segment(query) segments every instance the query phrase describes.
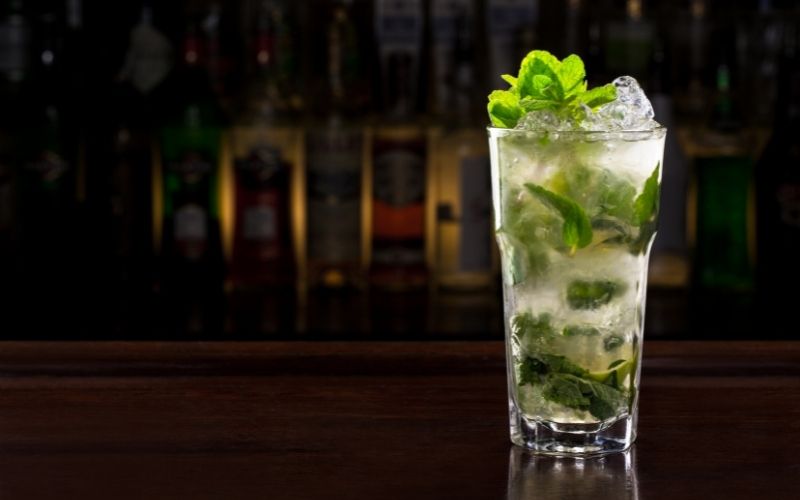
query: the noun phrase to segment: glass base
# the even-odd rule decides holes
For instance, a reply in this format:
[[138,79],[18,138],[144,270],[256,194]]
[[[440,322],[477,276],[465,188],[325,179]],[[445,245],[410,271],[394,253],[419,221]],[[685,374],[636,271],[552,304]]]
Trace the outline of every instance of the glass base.
[[534,421],[526,419],[512,406],[511,411],[511,442],[525,448],[536,454],[564,457],[585,457],[600,456],[625,451],[632,445],[635,438],[635,416],[627,415],[616,420],[593,424],[570,424],[566,425],[553,422]]

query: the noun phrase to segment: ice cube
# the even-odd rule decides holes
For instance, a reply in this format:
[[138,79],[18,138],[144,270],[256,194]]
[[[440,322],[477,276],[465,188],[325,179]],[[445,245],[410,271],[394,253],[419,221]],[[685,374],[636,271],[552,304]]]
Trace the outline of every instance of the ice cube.
[[535,131],[558,131],[569,130],[573,128],[572,123],[558,116],[553,112],[549,110],[536,110],[528,113],[521,118],[515,128],[518,130]]
[[658,123],[654,120],[654,112],[650,102],[636,80],[629,76],[622,76],[615,79],[613,83],[617,90],[617,100],[600,107],[595,113],[587,112],[586,118],[581,124],[581,129],[593,131],[647,131],[658,127]]

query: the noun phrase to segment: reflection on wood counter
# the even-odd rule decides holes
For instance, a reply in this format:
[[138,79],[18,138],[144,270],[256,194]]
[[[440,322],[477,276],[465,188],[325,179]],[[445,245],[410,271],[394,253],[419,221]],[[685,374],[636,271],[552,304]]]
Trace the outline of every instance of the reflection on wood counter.
[[323,498],[593,498],[753,498],[766,493],[773,499],[796,496],[800,461],[794,447],[800,440],[800,343],[717,343],[648,341],[645,346],[639,439],[631,454],[595,461],[534,459],[508,443],[504,362],[501,342],[199,343],[0,343],[0,491],[6,498],[268,498],[272,499]]

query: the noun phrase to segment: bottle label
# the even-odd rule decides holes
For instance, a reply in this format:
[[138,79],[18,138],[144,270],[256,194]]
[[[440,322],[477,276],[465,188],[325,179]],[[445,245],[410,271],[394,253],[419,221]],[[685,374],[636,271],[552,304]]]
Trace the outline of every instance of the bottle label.
[[421,137],[411,139],[377,140],[374,147],[375,154],[373,164],[373,260],[378,263],[393,265],[410,265],[424,262],[425,218],[425,144]]
[[275,239],[277,235],[277,224],[274,206],[268,202],[263,205],[258,205],[245,209],[243,216],[243,235],[245,239],[253,241],[267,241]]
[[208,230],[207,225],[207,213],[201,205],[192,204],[188,204],[178,208],[175,212],[174,221],[174,234],[175,240],[179,254],[184,258],[190,261],[197,261],[202,258],[206,248],[206,243]]
[[262,186],[268,185],[273,181],[275,177],[288,170],[288,164],[284,162],[278,149],[268,144],[260,144],[250,150],[248,155],[236,160],[236,168],[239,181],[243,183],[244,187],[251,189],[256,189]]
[[422,202],[424,198],[425,181],[424,168],[424,159],[416,152],[412,150],[392,149],[376,157],[374,167],[374,193],[375,199],[391,207],[401,208],[410,205]]
[[206,212],[201,206],[194,204],[188,204],[177,209],[175,213],[175,240],[185,242],[192,242],[203,241],[207,238]]
[[173,235],[178,255],[190,261],[197,261],[203,258],[208,246],[211,202],[213,163],[201,154],[192,150],[184,154],[181,161],[176,161],[168,164],[166,183],[168,194],[167,205],[174,207],[173,218]]
[[61,156],[54,152],[50,151],[45,151],[39,155],[37,159],[27,164],[28,171],[32,172],[45,187],[52,187],[58,184],[60,180],[62,180],[69,169],[68,165]]
[[491,253],[490,222],[491,205],[490,194],[490,166],[488,157],[467,157],[462,160],[460,166],[460,190],[461,216],[459,250],[459,268],[463,271],[485,271],[491,268]]
[[248,155],[236,159],[236,210],[237,214],[236,245],[235,254],[244,259],[242,251],[248,255],[245,259],[268,260],[277,258],[283,253],[287,253],[290,244],[288,232],[288,205],[290,164],[282,158],[280,150],[267,143],[259,143],[250,148]]
[[181,181],[187,184],[196,184],[206,179],[211,173],[213,168],[211,163],[198,153],[190,152],[185,155],[183,161],[171,163],[169,169],[178,175]]
[[341,131],[331,128],[320,133],[310,135],[308,141],[308,254],[311,259],[331,263],[358,261],[360,250],[360,197],[362,137],[359,131]]

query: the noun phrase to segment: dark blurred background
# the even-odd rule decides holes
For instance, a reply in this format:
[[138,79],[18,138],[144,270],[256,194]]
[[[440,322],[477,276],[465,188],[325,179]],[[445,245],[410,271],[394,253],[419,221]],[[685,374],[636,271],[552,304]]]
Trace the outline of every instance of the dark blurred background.
[[485,105],[488,91],[503,87],[499,74],[514,73],[523,55],[534,48],[582,55],[592,86],[629,73],[641,82],[654,104],[657,120],[668,127],[660,227],[652,254],[646,333],[651,338],[731,339],[796,337],[800,276],[800,61],[798,54],[798,4],[790,1],[544,0],[159,1],[1,0],[0,11],[0,339],[251,339],[255,338],[380,339],[502,339],[502,309],[497,255],[492,234]]

